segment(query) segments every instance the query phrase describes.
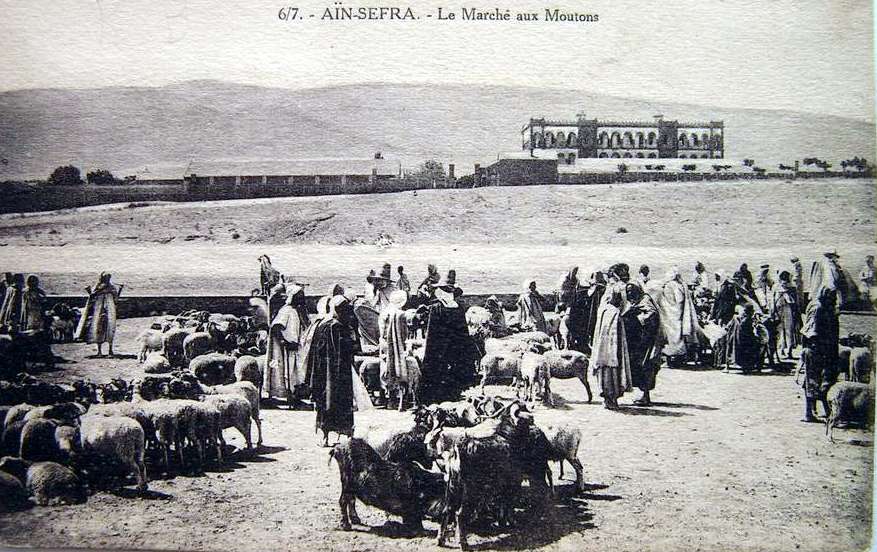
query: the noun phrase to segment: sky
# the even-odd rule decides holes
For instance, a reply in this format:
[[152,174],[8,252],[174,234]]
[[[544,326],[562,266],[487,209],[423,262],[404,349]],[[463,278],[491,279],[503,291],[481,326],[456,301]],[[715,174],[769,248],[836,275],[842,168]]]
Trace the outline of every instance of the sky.
[[[212,79],[275,87],[306,88],[367,82],[520,85],[600,92],[617,96],[718,106],[800,110],[874,121],[873,7],[869,0],[724,1],[648,1],[606,0],[550,3],[563,11],[600,15],[598,23],[523,23],[459,21],[461,6],[489,9],[497,5],[544,14],[545,2],[425,1],[343,2],[343,6],[411,6],[420,21],[320,21],[323,10],[337,2],[308,0],[294,4],[306,18],[298,21],[280,21],[278,10],[293,0],[261,1],[137,0],[0,0],[0,90],[39,88],[92,88],[108,86],[158,86],[187,80]],[[429,17],[439,5],[458,14],[458,20],[441,22]]]

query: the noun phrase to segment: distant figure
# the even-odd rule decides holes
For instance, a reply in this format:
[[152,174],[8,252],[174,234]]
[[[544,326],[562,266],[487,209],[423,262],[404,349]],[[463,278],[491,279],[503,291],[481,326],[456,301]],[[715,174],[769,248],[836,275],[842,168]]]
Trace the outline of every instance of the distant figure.
[[604,295],[606,291],[606,280],[602,271],[597,271],[592,273],[589,282],[589,287],[587,292],[588,310],[586,331],[583,340],[589,352],[591,345],[593,339],[597,322],[597,314]]
[[628,348],[631,373],[631,384],[642,391],[642,396],[632,403],[638,406],[650,406],[650,391],[655,388],[656,375],[661,365],[660,319],[658,309],[654,301],[637,284],[627,283],[625,290],[629,306],[622,314]]
[[428,264],[427,269],[427,275],[418,287],[417,292],[418,305],[427,303],[433,299],[433,288],[440,280],[440,276],[437,267],[433,264]]
[[782,271],[779,276],[779,281],[773,292],[773,297],[771,311],[774,317],[779,321],[778,328],[778,343],[786,359],[792,359],[792,350],[800,344],[801,315],[796,287],[792,284],[791,275],[788,271]]
[[21,296],[24,286],[24,275],[19,273],[13,275],[12,273],[6,273],[5,277],[6,285],[6,289],[2,305],[0,305],[0,325],[6,328],[10,332],[17,330],[21,319]]
[[637,277],[637,282],[641,288],[645,289],[646,285],[650,280],[650,268],[646,265],[641,265]]
[[406,295],[410,294],[411,288],[409,280],[404,273],[404,267],[400,265],[397,267],[398,279],[397,284],[397,288],[402,291],[406,292]]
[[485,309],[490,313],[490,319],[488,323],[488,337],[506,337],[509,333],[506,321],[503,305],[495,295],[491,295],[486,301],[484,305]]
[[754,291],[757,302],[765,314],[770,314],[772,311],[772,299],[774,283],[770,275],[770,264],[762,264],[758,276],[754,284]]
[[684,284],[676,267],[672,267],[669,272],[661,294],[657,298],[656,303],[660,310],[660,319],[666,343],[662,351],[666,356],[676,360],[684,359],[687,355],[689,346],[697,342],[698,319],[694,309],[691,293]]
[[745,290],[750,293],[753,291],[753,277],[746,263],[744,263],[739,266],[738,273],[742,280],[742,284]]
[[708,280],[708,276],[706,272],[705,266],[699,261],[695,265],[694,272],[692,279],[691,284],[695,289],[704,288],[709,288],[711,283]]
[[733,317],[737,306],[741,301],[735,284],[729,280],[723,271],[716,271],[715,276],[717,291],[710,315],[710,319],[720,326],[725,326]]
[[108,343],[108,356],[113,356],[113,341],[116,327],[117,311],[117,305],[123,286],[116,287],[111,282],[111,274],[102,272],[94,289],[89,286],[85,288],[89,296],[84,309],[76,331],[76,339],[91,343],[97,344],[97,355],[102,356],[102,343]]
[[798,257],[791,257],[790,262],[792,266],[793,283],[796,289],[799,303],[799,312],[802,312],[805,304],[804,297],[804,292],[803,267]]
[[379,313],[383,312],[390,304],[389,296],[397,289],[391,278],[391,264],[385,263],[378,274],[372,269],[366,277],[368,284],[365,291],[365,300],[370,305]]
[[260,265],[260,288],[261,294],[267,296],[270,292],[272,288],[281,282],[281,277],[280,272],[273,267],[270,259],[267,255],[263,255],[258,258]]
[[761,343],[756,333],[755,320],[754,321],[755,307],[751,302],[737,308],[737,313],[728,326],[728,339],[726,364],[732,363],[745,372],[748,372],[760,368],[761,356]]
[[805,390],[805,415],[803,421],[807,422],[814,421],[815,402],[819,399],[828,415],[828,405],[825,399],[827,390],[834,384],[837,377],[837,368],[839,348],[839,327],[836,309],[837,291],[826,284],[813,290],[807,309],[804,323],[801,331],[803,338],[802,362],[806,371]]
[[22,294],[21,322],[21,330],[31,332],[40,332],[45,328],[43,303],[46,295],[44,291],[39,288],[39,281],[38,277],[34,275],[29,275],[26,284]]
[[522,330],[529,331],[527,330],[545,332],[547,327],[543,311],[543,299],[537,290],[535,280],[530,279],[524,282],[524,291],[519,297],[517,304],[519,312],[519,317],[518,322]]
[[867,300],[869,303],[873,304],[873,296],[872,294],[875,287],[875,278],[874,255],[868,255],[865,259],[865,265],[859,274],[859,287],[863,298]]

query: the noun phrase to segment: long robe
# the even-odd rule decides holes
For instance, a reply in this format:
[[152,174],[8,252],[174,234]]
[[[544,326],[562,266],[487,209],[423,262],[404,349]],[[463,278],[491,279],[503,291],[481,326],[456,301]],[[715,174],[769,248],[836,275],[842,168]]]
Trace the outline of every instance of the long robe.
[[778,346],[783,349],[794,348],[800,344],[801,319],[796,288],[791,285],[787,285],[781,282],[774,289],[772,301],[772,312],[779,322],[777,329],[778,333]]
[[288,398],[293,390],[306,382],[304,368],[301,362],[301,347],[304,334],[309,325],[308,316],[303,306],[284,305],[278,312],[271,324],[270,339],[267,354],[265,381],[265,391],[269,397],[284,399]]
[[[624,325],[620,310],[607,300],[602,300],[597,313],[595,331],[591,345],[590,368],[597,377],[601,387],[601,396],[608,400],[613,401],[622,396],[624,392],[632,390],[632,379],[630,361]],[[612,293],[607,293],[604,298],[611,297]]]
[[817,299],[818,293],[808,303],[804,322],[801,332],[806,341],[806,348],[810,348],[812,364],[811,371],[821,374],[820,389],[822,396],[835,381],[837,377],[837,372],[839,341],[839,328],[838,317],[834,309],[822,305]]
[[105,286],[99,285],[88,297],[83,313],[76,330],[76,339],[95,344],[104,343],[112,343],[115,334],[117,314],[118,290],[114,285]]
[[726,364],[733,364],[747,372],[760,366],[761,350],[761,343],[756,333],[755,320],[750,316],[735,316],[728,325],[726,356]]
[[0,310],[0,325],[9,326],[18,326],[21,318],[21,302],[22,289],[15,285],[7,287]]
[[720,325],[725,326],[733,318],[736,306],[740,303],[737,291],[736,285],[728,280],[724,280],[720,285],[711,311],[710,318]]
[[568,335],[568,341],[567,348],[586,353],[589,349],[589,339],[588,332],[590,309],[590,298],[585,289],[579,288],[573,294],[573,298],[569,304],[567,321]]
[[31,331],[35,332],[44,330],[43,302],[46,294],[41,289],[26,287],[22,295],[21,326],[21,331]]
[[538,294],[528,290],[528,291],[520,295],[517,304],[519,311],[519,324],[522,329],[526,329],[543,332],[547,330],[546,322],[544,317],[543,308]]
[[365,300],[380,313],[387,309],[390,305],[390,295],[398,289],[393,283],[387,283],[385,287],[377,289],[371,284],[366,287],[365,294]]
[[466,323],[464,309],[460,306],[447,306],[439,302],[433,302],[427,308],[426,316],[427,320],[422,371],[418,394],[418,403],[425,405],[450,400],[456,400],[464,388],[474,383],[475,373],[475,348]]
[[663,353],[668,356],[681,356],[687,353],[687,344],[697,341],[698,322],[691,295],[683,284],[675,280],[670,280],[665,284],[657,302],[663,334],[666,340]]
[[588,310],[586,331],[584,339],[589,348],[594,336],[597,320],[597,314],[606,290],[605,284],[592,284],[587,292],[588,302]]
[[644,295],[638,302],[629,306],[622,316],[623,317],[630,362],[632,386],[636,387],[644,391],[649,391],[655,388],[655,379],[661,363],[660,320],[658,309],[649,295]]
[[349,328],[333,318],[327,318],[320,321],[315,329],[307,355],[310,394],[317,414],[316,427],[326,432],[333,431],[341,434],[352,435],[354,421],[354,373],[353,366],[355,343],[353,335]]
[[391,306],[381,314],[379,319],[380,339],[379,343],[380,359],[380,376],[382,387],[386,390],[395,389],[398,385],[409,382],[408,368],[406,358],[405,342],[408,334],[408,326],[405,311],[393,306]]

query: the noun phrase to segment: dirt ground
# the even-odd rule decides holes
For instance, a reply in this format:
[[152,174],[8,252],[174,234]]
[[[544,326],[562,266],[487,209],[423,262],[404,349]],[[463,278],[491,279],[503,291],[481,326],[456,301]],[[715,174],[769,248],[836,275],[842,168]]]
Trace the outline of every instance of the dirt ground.
[[356,196],[263,199],[173,204],[127,208],[112,206],[38,215],[0,216],[0,268],[4,270],[40,274],[48,293],[80,294],[102,269],[112,272],[117,282],[126,284],[126,294],[248,294],[258,283],[258,255],[269,254],[277,268],[310,285],[308,293],[321,294],[337,282],[361,292],[367,272],[386,262],[405,266],[411,282],[422,280],[427,263],[435,263],[442,271],[455,267],[459,285],[468,293],[515,292],[525,278],[536,278],[542,290],[551,290],[571,265],[580,265],[583,274],[616,262],[648,264],[659,278],[674,264],[688,277],[698,259],[711,271],[721,269],[731,273],[744,261],[753,269],[766,262],[785,268],[791,255],[800,257],[805,266],[827,249],[838,249],[843,265],[857,273],[866,254],[875,254],[875,181],[866,179],[816,179],[812,180],[696,183],[643,183],[622,185],[544,186],[442,190]]
[[[823,425],[800,423],[802,395],[792,376],[769,372],[752,375],[693,369],[662,369],[650,409],[628,406],[636,394],[624,395],[623,408],[615,413],[585,402],[585,392],[578,380],[552,383],[558,401],[554,410],[537,406],[535,416],[538,423],[574,423],[585,435],[579,456],[585,467],[586,492],[575,494],[569,465],[548,514],[516,528],[476,535],[469,541],[482,549],[599,550],[637,551],[758,550],[844,551],[866,549],[871,539],[872,433],[857,429],[836,430],[836,445],[826,439]],[[434,550],[435,523],[428,522],[423,538],[396,537],[382,512],[359,505],[364,524],[351,532],[340,531],[337,501],[340,487],[336,465],[327,465],[327,450],[316,446],[312,411],[263,410],[264,446],[256,452],[237,450],[227,464],[210,468],[204,475],[151,473],[150,493],[137,498],[131,484],[119,491],[97,493],[84,505],[29,510],[0,516],[0,546],[91,547],[209,550],[398,550]],[[79,344],[57,346],[56,353],[68,361],[44,376],[57,381],[86,376],[100,382],[117,375],[129,378],[140,374],[133,337],[149,323],[146,319],[121,320],[116,342],[120,359],[93,359],[93,348]],[[356,416],[357,433],[362,434],[401,423],[410,414],[375,409]],[[233,429],[225,431],[229,443],[240,449],[243,441]],[[846,320],[844,332],[861,327],[862,320]],[[509,394],[507,387],[491,386],[489,393]]]

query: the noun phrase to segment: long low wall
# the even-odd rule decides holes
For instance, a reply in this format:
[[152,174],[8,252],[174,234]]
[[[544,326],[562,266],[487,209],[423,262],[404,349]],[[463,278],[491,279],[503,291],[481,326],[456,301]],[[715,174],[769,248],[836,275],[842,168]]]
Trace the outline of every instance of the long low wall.
[[[264,301],[262,297],[253,297],[248,295],[230,296],[209,295],[191,296],[129,296],[121,295],[118,306],[118,317],[123,318],[132,318],[156,316],[168,314],[177,314],[190,310],[198,310],[242,316],[252,315],[254,311],[253,300]],[[513,309],[519,294],[498,293],[500,294],[465,294],[458,301],[464,306],[483,305],[489,296],[495,295],[507,309]],[[58,303],[63,301],[72,307],[85,307],[86,296],[60,295],[46,297],[46,310]],[[306,299],[309,311],[315,314],[317,302],[321,296],[309,295]],[[544,307],[546,311],[553,311],[555,307],[555,298],[550,295],[545,295]],[[877,316],[877,311],[844,311],[842,312],[873,316]]]
[[[177,314],[190,310],[198,310],[242,316],[252,315],[254,311],[253,299],[264,301],[264,298],[246,295],[232,296],[205,295],[195,296],[129,296],[121,295],[118,305],[118,318],[132,318],[156,316],[168,314]],[[54,295],[46,297],[45,308],[49,309],[59,302],[63,302],[72,307],[83,308],[86,303],[86,296],[62,295]],[[482,305],[491,294],[470,294],[460,297],[460,303],[465,306]],[[512,307],[517,299],[517,294],[494,294],[507,308]],[[312,313],[316,313],[316,304],[321,296],[306,296],[308,308]],[[554,310],[554,298],[546,295],[545,309]]]

